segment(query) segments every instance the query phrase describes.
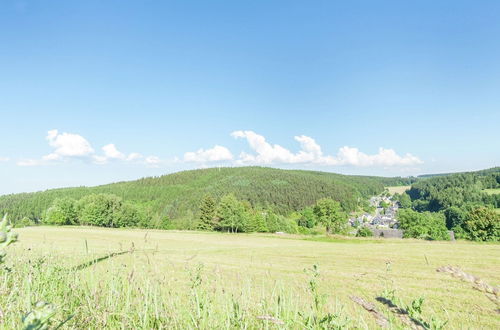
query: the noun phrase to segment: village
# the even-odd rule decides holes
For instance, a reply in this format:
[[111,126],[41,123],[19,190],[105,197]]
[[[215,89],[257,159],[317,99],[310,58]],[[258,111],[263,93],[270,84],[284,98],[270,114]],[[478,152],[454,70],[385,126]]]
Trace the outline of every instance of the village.
[[398,227],[396,216],[399,206],[398,202],[390,199],[392,198],[382,195],[380,196],[374,196],[369,199],[369,205],[375,208],[374,214],[366,212],[360,215],[349,218],[349,224],[353,227],[365,226],[373,230],[378,229],[397,229]]

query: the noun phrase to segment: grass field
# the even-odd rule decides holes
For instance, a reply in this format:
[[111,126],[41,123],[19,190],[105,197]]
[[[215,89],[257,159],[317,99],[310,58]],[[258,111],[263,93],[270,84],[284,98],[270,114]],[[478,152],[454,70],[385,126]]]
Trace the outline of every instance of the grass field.
[[497,189],[484,189],[483,192],[484,192],[491,195],[498,194],[500,194],[500,188],[495,188]]
[[405,191],[410,189],[412,187],[410,186],[388,186],[390,187],[385,187],[389,192],[390,194],[394,194],[396,193],[401,194],[405,192]]
[[[19,329],[22,313],[31,309],[39,299],[56,305],[56,321],[72,317],[65,326],[72,328],[179,328],[320,328],[311,325],[311,315],[334,315],[334,323],[342,327],[375,328],[375,323],[370,314],[349,299],[352,294],[371,302],[391,320],[393,329],[403,326],[381,303],[374,300],[386,289],[396,289],[396,295],[408,304],[415,298],[424,297],[424,317],[448,320],[447,328],[477,329],[482,328],[498,328],[499,318],[495,305],[480,292],[472,289],[470,284],[435,271],[441,265],[455,265],[495,286],[500,284],[500,245],[465,242],[434,242],[410,240],[338,239],[313,240],[298,236],[160,231],[103,229],[80,227],[32,227],[17,230],[21,240],[8,248],[7,262],[10,272],[0,272],[0,308],[3,317],[2,328]],[[314,276],[303,271],[318,264],[317,292],[311,289],[311,278],[315,284]],[[319,307],[315,306],[314,296],[321,302]]]

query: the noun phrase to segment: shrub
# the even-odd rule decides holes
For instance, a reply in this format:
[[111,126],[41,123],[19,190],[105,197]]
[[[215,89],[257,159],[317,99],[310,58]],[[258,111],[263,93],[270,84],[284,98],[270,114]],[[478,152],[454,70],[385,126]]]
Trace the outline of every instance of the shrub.
[[371,237],[373,236],[373,232],[367,227],[363,226],[359,228],[356,234],[357,237]]
[[122,199],[114,195],[104,194],[92,194],[85,197],[78,201],[79,217],[80,223],[83,224],[107,227],[115,227],[120,223],[119,214],[120,210],[122,207]]
[[312,207],[308,207],[304,209],[303,209],[300,214],[300,218],[298,220],[298,225],[302,227],[309,228],[313,228],[316,224],[316,219],[313,208]]
[[46,211],[42,219],[43,224],[58,225],[65,225],[66,223],[66,218],[63,211],[58,207],[56,206],[50,206]]
[[345,231],[346,227],[347,219],[347,215],[343,211],[339,203],[329,198],[323,198],[318,200],[314,208],[314,213],[318,222],[324,225],[327,233],[341,233]]
[[35,223],[27,217],[23,217],[22,219],[16,222],[15,221],[14,227],[19,228],[21,228],[35,225]]
[[500,214],[496,213],[493,209],[485,207],[477,207],[468,212],[465,222],[464,222],[463,227],[468,236],[471,240],[482,241],[500,241]]
[[439,213],[424,212],[422,213],[407,209],[403,209],[398,212],[399,228],[404,230],[404,237],[429,239],[436,240],[450,240],[449,235],[445,223],[445,218],[443,214]]

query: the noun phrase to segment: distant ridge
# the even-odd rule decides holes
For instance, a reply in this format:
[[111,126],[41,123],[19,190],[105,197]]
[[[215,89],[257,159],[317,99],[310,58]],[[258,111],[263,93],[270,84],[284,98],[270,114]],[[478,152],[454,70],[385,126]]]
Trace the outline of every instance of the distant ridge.
[[500,170],[500,167],[495,167],[491,168],[482,170],[474,171],[470,171],[454,172],[444,173],[428,174],[418,175],[417,178],[426,178],[444,176],[459,174],[472,173],[482,174],[480,173],[486,174],[494,172],[498,172],[496,171]]

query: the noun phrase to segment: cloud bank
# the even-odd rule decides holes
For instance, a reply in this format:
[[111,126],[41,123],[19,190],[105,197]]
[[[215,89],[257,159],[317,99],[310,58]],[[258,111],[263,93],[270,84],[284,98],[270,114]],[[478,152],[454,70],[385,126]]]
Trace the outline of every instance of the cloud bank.
[[424,163],[419,158],[408,153],[403,156],[399,155],[392,149],[379,148],[378,154],[370,155],[366,154],[353,147],[345,146],[340,148],[335,156],[331,155],[325,155],[320,147],[313,138],[303,135],[293,137],[300,144],[300,150],[295,153],[279,145],[268,143],[263,136],[251,131],[235,131],[231,134],[234,138],[246,140],[253,154],[242,152],[236,162],[239,164],[261,164],[265,165],[276,164],[309,164],[325,166],[358,166],[362,167],[377,166],[411,166]]
[[189,162],[210,162],[225,161],[232,160],[233,156],[231,152],[225,147],[217,145],[216,144],[213,148],[205,150],[201,149],[195,152],[186,152],[184,155],[184,161]]
[[[376,154],[366,154],[355,147],[345,146],[339,148],[336,154],[325,154],[320,145],[311,137],[304,135],[298,135],[293,138],[298,144],[298,151],[294,152],[277,144],[273,144],[267,141],[265,137],[250,130],[238,130],[231,133],[232,137],[238,140],[245,140],[248,145],[249,151],[242,151],[236,158],[227,147],[219,145],[206,149],[201,148],[195,151],[185,153],[182,159],[176,158],[170,162],[153,155],[145,156],[137,152],[125,153],[119,150],[115,144],[111,143],[104,145],[99,152],[95,151],[90,142],[81,135],[63,132],[54,129],[47,132],[46,140],[53,151],[39,159],[24,159],[17,162],[18,166],[33,166],[71,161],[77,159],[100,165],[116,162],[131,163],[139,163],[149,167],[159,167],[168,163],[196,163],[198,167],[206,167],[212,164],[247,165],[284,165],[291,164],[310,165],[318,167],[350,166],[357,167],[396,167],[407,168],[424,163],[419,158],[409,153],[400,156],[395,150],[380,147]],[[8,160],[0,157],[0,162]]]
[[67,162],[76,159],[87,161],[100,165],[106,164],[112,161],[133,162],[141,162],[147,165],[157,164],[161,161],[155,156],[145,157],[135,151],[127,155],[117,149],[116,145],[111,143],[103,146],[101,154],[97,154],[91,145],[89,141],[82,136],[77,134],[65,132],[61,133],[56,129],[48,130],[46,138],[50,147],[54,149],[52,152],[38,159],[24,159],[17,162],[18,166],[33,166],[44,165],[61,162]]

